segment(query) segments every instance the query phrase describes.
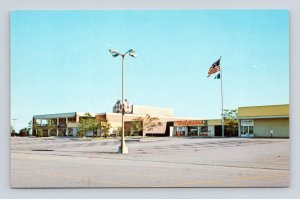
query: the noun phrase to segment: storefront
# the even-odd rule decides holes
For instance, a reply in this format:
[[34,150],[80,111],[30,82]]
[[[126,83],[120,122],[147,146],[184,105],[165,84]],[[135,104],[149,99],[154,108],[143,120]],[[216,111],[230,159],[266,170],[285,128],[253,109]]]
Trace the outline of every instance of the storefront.
[[241,137],[254,137],[254,130],[253,132],[254,124],[254,120],[242,120],[240,121],[241,125],[240,124],[241,132]]
[[175,121],[174,124],[174,128],[173,130],[174,136],[208,136],[207,125],[207,121],[205,120],[183,120],[179,121]]
[[239,107],[238,110],[239,132],[239,137],[266,137],[289,138],[289,104],[284,104],[282,105],[275,105],[261,106],[243,107]]

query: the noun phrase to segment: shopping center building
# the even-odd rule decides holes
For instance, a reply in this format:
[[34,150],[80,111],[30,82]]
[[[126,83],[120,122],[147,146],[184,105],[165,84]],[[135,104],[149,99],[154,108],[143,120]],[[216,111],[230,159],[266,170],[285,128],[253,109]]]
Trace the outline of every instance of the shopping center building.
[[32,123],[32,135],[35,136],[37,135],[37,131],[40,130],[42,131],[42,136],[66,136],[64,135],[73,136],[77,136],[79,120],[82,118],[93,117],[95,117],[95,113],[70,112],[68,113],[49,114],[41,115],[37,115],[33,116]]
[[[148,115],[159,118],[161,125],[149,130],[145,129],[137,133],[141,136],[204,136],[206,137],[221,136],[221,119],[217,120],[204,120],[199,118],[177,117],[174,116],[174,109],[165,107],[159,107],[135,105],[131,105],[127,110],[124,116],[124,126],[126,135],[130,135],[137,118],[142,118]],[[113,108],[113,112],[111,113],[103,112],[105,113],[90,113],[76,112],[53,114],[37,115],[33,116],[32,134],[35,136],[38,129],[43,131],[43,136],[77,136],[78,132],[79,120],[88,117],[93,117],[99,121],[106,121],[112,126],[109,130],[109,134],[117,134],[122,124],[121,116],[119,108],[121,108],[116,104]],[[98,128],[97,132],[87,132],[87,136],[100,136],[102,131]]]
[[[181,136],[219,137],[222,137],[222,124],[221,119],[208,119],[198,118],[176,117],[174,115],[174,109],[165,107],[158,107],[135,105],[126,104],[126,113],[124,116],[124,123],[125,135],[132,135],[133,129],[137,118],[143,118],[147,115],[159,118],[161,125],[149,130],[145,129],[135,133],[135,135],[146,136],[168,136],[172,137]],[[253,137],[289,137],[289,114],[288,105],[272,105],[268,106],[263,106],[241,107],[238,108],[238,132],[229,134],[225,125],[225,130],[224,134],[227,138],[228,136]],[[91,116],[99,121],[107,121],[112,126],[109,130],[109,135],[114,135],[119,132],[122,125],[120,110],[120,103],[117,102],[114,106],[112,113],[89,113],[77,112],[41,115],[35,115],[33,118],[32,135],[36,135],[38,129],[42,130],[43,136],[78,136],[78,129],[80,120]],[[87,136],[101,136],[102,134],[100,127],[96,132],[94,131],[87,132]],[[50,121],[52,125],[48,125]]]
[[239,135],[239,136],[244,137],[276,137],[289,138],[289,104],[284,104],[282,105],[274,105],[262,106],[240,107],[238,109]]

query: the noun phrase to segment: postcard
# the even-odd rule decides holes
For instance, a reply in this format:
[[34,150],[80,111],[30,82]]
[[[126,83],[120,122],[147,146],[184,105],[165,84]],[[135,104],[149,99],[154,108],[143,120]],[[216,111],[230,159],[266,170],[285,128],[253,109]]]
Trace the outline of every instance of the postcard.
[[84,188],[123,187],[127,188],[150,187],[164,188],[177,187],[288,187],[290,174],[289,129],[289,10],[65,10],[57,11],[20,10],[10,12],[11,106],[10,150],[11,154],[11,188]]

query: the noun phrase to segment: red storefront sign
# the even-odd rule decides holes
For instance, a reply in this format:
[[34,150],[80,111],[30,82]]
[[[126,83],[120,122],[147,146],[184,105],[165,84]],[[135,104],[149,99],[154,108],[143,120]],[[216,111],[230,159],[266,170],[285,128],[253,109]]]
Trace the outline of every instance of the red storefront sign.
[[181,121],[176,121],[174,122],[174,126],[201,126],[206,125],[207,121],[206,123],[206,120],[183,120]]

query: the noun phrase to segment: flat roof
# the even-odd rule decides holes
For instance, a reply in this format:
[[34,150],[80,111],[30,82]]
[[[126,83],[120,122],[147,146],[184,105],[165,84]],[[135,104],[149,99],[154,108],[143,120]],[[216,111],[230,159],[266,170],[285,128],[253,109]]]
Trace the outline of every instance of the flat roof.
[[142,115],[146,114],[153,115],[169,116],[173,116],[174,114],[174,110],[173,108],[163,107],[147,106],[137,105],[133,105],[133,114],[137,114]]
[[58,118],[73,117],[77,116],[76,115],[76,114],[80,116],[84,116],[88,113],[89,114],[93,117],[95,116],[95,113],[83,112],[70,112],[66,113],[59,113],[51,114],[35,115],[32,117],[35,119],[43,119]]
[[[204,119],[197,118],[181,117],[168,116],[164,115],[152,115],[148,114],[152,117],[167,118],[172,118],[176,120],[202,120]],[[121,117],[121,113],[114,113],[104,112],[102,113],[96,113],[96,115],[120,115]],[[124,117],[128,116],[133,117],[139,117],[147,115],[145,114],[125,114]]]
[[239,119],[248,118],[288,118],[289,116],[289,104],[281,104],[279,105],[275,105],[257,106],[239,107],[238,110],[238,117]]
[[[151,115],[151,117],[158,117],[164,119],[169,119],[171,123],[171,121],[172,121],[176,122],[174,121],[191,120],[206,120],[208,123],[208,125],[220,125],[222,124],[222,120],[220,119],[207,119],[199,118],[181,117],[168,116],[160,115]],[[115,116],[117,115],[121,116],[121,113],[112,113],[104,112],[102,113],[98,113],[95,115],[111,115]],[[131,117],[140,117],[145,115],[135,114],[125,114],[124,117],[128,116]]]

